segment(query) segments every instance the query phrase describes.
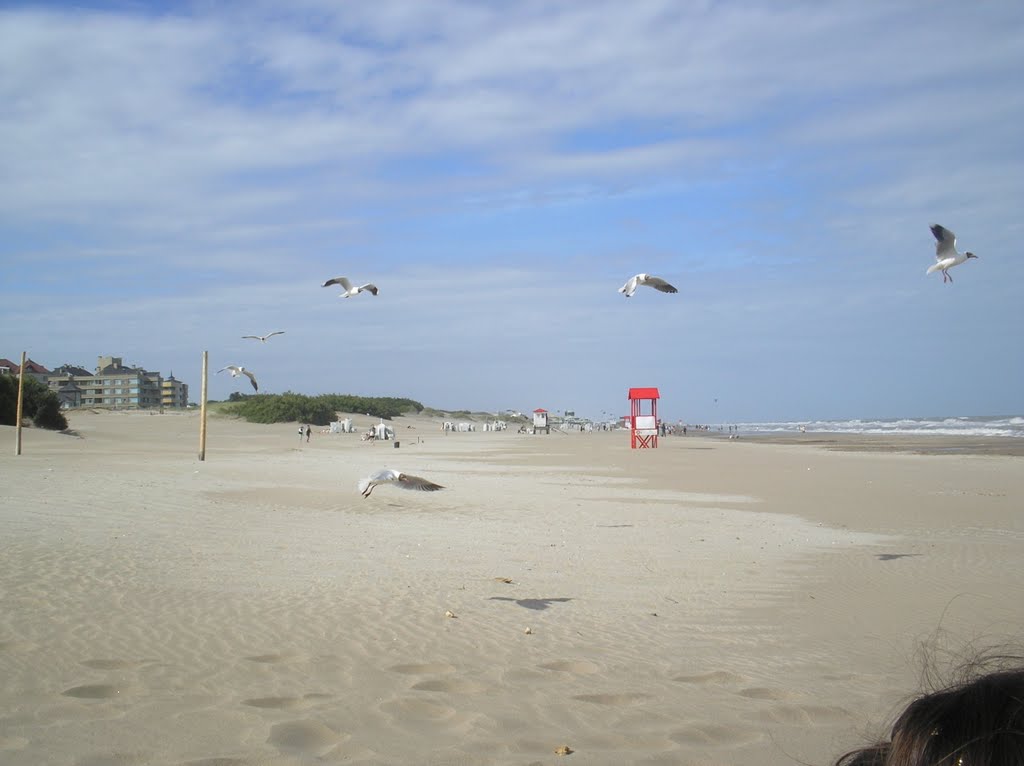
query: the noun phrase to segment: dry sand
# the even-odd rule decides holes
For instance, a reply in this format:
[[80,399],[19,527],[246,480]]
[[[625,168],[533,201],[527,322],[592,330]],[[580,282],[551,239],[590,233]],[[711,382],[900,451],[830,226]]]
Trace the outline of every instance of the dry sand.
[[[625,432],[538,436],[480,432],[443,435],[429,419],[396,420],[400,446],[316,433],[309,445],[299,442],[295,424],[264,426],[211,417],[206,462],[199,462],[197,415],[83,414],[70,419],[80,438],[29,429],[20,458],[13,455],[14,429],[0,428],[6,448],[0,458],[0,764],[255,766],[259,764],[824,764],[874,734],[918,686],[918,648],[940,630],[950,645],[1020,643],[1024,621],[1024,458],[1010,455],[924,455],[692,437],[665,438],[658,450],[630,451]],[[384,466],[422,475],[448,487],[433,494],[380,487],[365,501],[355,491],[358,478]]]

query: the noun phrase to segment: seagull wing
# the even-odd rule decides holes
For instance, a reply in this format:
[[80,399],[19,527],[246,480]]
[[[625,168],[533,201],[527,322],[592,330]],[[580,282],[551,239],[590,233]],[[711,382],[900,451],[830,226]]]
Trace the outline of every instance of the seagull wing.
[[347,277],[342,276],[340,277],[336,277],[328,280],[321,286],[326,287],[335,284],[339,285],[347,291],[351,291],[351,284]]
[[244,336],[240,336],[244,339],[250,339],[248,338],[260,340],[262,341],[266,339],[262,337],[254,335],[248,335]]
[[657,290],[666,293],[676,293],[679,291],[675,287],[659,277],[654,277],[652,276],[647,279],[644,284]]
[[637,287],[639,279],[639,275],[636,275],[628,280],[618,291],[627,297],[631,297],[634,293]]
[[230,365],[217,371],[218,374],[224,371],[230,371],[233,375],[237,375],[239,371],[238,367],[234,365]]
[[436,491],[444,488],[443,486],[430,481],[423,478],[402,473],[399,473],[397,480],[397,486],[406,489],[422,491]]
[[379,290],[377,286],[371,283],[368,283],[363,285],[358,289],[368,291],[373,294],[372,295],[376,296],[378,294]]
[[267,338],[274,337],[272,336],[278,335],[285,334],[285,331],[275,331],[270,333],[265,337]]
[[359,481],[358,484],[358,489],[364,498],[369,497],[375,487],[380,484],[393,483],[397,482],[401,474],[391,469],[382,469]]
[[241,369],[240,372],[244,373],[250,380],[254,390],[258,392],[258,385],[254,375],[251,371],[247,370]]
[[930,228],[936,240],[936,258],[939,260],[955,255],[955,250],[956,236],[953,232],[938,224],[931,224]]

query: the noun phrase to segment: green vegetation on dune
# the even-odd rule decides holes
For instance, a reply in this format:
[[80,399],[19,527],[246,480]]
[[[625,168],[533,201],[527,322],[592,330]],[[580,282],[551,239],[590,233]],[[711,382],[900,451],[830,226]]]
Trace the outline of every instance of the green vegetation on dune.
[[312,397],[291,392],[280,394],[262,394],[248,395],[234,392],[227,403],[220,408],[222,413],[237,416],[256,423],[300,422],[323,426],[334,420],[337,412],[364,413],[371,416],[389,419],[410,411],[418,413],[423,410],[423,405],[411,399],[387,397],[367,397],[338,394],[324,394]]
[[514,415],[510,413],[494,413],[483,411],[455,410],[444,410],[425,407],[420,414],[430,417],[440,418],[448,420],[480,420],[484,421],[499,420],[507,422],[528,422],[528,418],[522,415]]
[[[36,427],[54,430],[63,430],[68,428],[67,420],[61,411],[58,397],[43,384],[27,375],[24,382],[22,418],[30,418]],[[0,425],[16,425],[17,405],[18,377],[14,375],[1,375],[0,380]]]

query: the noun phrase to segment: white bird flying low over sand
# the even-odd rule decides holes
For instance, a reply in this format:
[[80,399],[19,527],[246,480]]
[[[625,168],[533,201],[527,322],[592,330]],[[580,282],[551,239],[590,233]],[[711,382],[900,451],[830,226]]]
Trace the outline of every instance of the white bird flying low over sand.
[[353,286],[347,277],[342,276],[327,280],[322,286],[327,287],[333,284],[341,286],[345,291],[338,296],[341,297],[352,297],[366,290],[376,297],[379,291],[377,287],[372,282],[357,286]]
[[230,372],[233,378],[243,375],[248,377],[254,389],[258,392],[258,385],[254,375],[251,371],[241,366],[230,365],[217,371],[218,373],[225,371],[225,370]]
[[618,291],[624,294],[627,298],[631,297],[639,286],[648,286],[665,293],[677,293],[678,289],[661,278],[642,273],[634,276],[627,281]]
[[383,469],[359,481],[358,488],[364,498],[369,497],[375,487],[381,484],[392,484],[404,489],[423,491],[437,491],[445,487],[420,477],[406,474],[390,469]]
[[931,224],[930,228],[936,240],[936,256],[937,262],[927,269],[926,274],[930,274],[936,271],[942,271],[945,282],[953,282],[952,278],[948,273],[948,269],[963,263],[969,259],[979,257],[970,252],[958,253],[956,249],[956,236],[953,232],[938,224]]
[[271,337],[278,335],[284,334],[284,331],[275,331],[263,336],[256,335],[252,335],[240,336],[244,339],[256,339],[264,343]]

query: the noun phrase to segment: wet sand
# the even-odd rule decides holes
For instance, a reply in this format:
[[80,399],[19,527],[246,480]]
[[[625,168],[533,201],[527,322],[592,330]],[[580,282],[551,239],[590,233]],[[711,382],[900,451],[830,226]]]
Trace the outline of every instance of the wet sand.
[[928,455],[987,455],[1024,456],[1024,439],[1011,437],[953,436],[947,435],[910,435],[894,434],[890,435],[858,434],[802,433],[803,434],[756,435],[741,437],[758,443],[781,444],[800,444],[846,451],[905,452]]

